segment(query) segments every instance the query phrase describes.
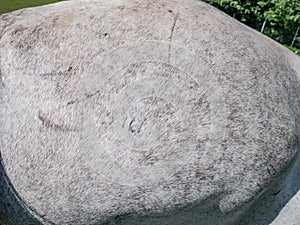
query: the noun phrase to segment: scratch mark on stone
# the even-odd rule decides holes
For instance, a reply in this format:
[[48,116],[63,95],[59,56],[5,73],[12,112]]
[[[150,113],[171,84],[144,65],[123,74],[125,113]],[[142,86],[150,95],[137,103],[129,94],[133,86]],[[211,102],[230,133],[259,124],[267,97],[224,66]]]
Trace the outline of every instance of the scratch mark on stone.
[[77,99],[75,100],[69,101],[67,104],[67,105],[71,105],[79,102],[79,100]]
[[134,124],[135,119],[132,119],[130,122],[128,130],[132,132],[136,132],[135,131],[132,126],[133,122]]
[[279,190],[273,194],[275,196],[279,194],[282,190],[281,188],[280,190]]
[[128,131],[131,131],[133,133],[140,133],[142,128],[144,124],[147,119],[145,118],[138,127],[134,128],[133,123],[137,120],[133,119],[131,120],[129,126]]
[[77,98],[71,101],[67,102],[67,106],[74,104],[76,104],[82,101],[92,97],[98,94],[100,94],[100,90],[96,91],[92,93],[85,93],[83,98],[79,99],[81,98]]
[[90,98],[100,93],[100,90],[99,90],[97,91],[96,91],[92,93],[86,93],[84,94],[86,98]]
[[57,124],[50,119],[45,115],[43,113],[41,110],[39,110],[38,115],[39,120],[43,123],[41,124],[48,128],[52,129],[56,131],[76,131],[76,129],[74,128],[72,128],[63,124],[61,125]]
[[1,68],[0,69],[0,87],[5,87],[2,77]]
[[171,54],[171,50],[173,38],[173,36],[176,24],[179,14],[176,14],[175,18],[174,16],[174,20],[171,28],[171,33],[169,37],[169,42],[168,57],[168,63],[170,63]]

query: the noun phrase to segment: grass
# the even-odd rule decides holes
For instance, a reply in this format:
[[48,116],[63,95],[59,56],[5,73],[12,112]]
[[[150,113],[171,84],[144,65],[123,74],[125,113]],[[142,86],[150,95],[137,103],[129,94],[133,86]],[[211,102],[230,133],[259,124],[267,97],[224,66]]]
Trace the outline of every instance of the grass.
[[2,14],[13,11],[23,8],[38,6],[48,4],[58,2],[63,0],[0,0],[0,14]]

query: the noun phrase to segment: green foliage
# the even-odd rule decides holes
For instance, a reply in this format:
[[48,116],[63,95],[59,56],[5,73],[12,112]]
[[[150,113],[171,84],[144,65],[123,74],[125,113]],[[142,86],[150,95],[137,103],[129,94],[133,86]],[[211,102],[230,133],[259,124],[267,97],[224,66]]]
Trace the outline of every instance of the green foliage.
[[260,31],[263,23],[266,19],[266,25],[264,33],[276,40],[284,44],[291,44],[294,35],[296,31],[298,26],[300,26],[300,0],[261,0],[257,1],[251,0],[203,0],[206,2],[213,5],[223,11],[249,26]]
[[37,6],[52,3],[62,1],[60,0],[0,0],[0,14],[1,14],[13,11],[19,9],[23,8]]
[[250,0],[239,1],[233,0],[203,0],[206,2],[216,7],[237,19],[238,20],[256,29],[259,29],[264,20],[264,18],[263,13],[266,7],[265,4],[261,4],[261,2],[254,1]]
[[286,44],[290,44],[296,31],[298,26],[300,26],[300,0],[268,0],[270,6],[268,10],[264,14],[265,17],[269,24],[269,28],[268,35],[280,42]]
[[292,51],[300,56],[300,49],[296,48],[297,47],[293,47],[286,45],[285,46]]

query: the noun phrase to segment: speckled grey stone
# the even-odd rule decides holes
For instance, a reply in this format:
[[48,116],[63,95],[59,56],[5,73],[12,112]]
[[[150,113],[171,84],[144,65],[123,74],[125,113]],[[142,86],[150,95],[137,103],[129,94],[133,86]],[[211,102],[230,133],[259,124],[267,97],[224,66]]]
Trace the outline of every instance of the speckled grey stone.
[[0,179],[0,219],[8,225],[44,224],[71,225],[102,225],[106,224],[141,225],[188,225],[265,224],[271,223],[284,205],[299,189],[300,184],[293,178],[298,177],[300,121],[300,61],[298,56],[261,34],[249,28],[208,5],[198,1],[188,0],[147,1],[143,0],[102,0],[84,1],[74,0],[40,7],[21,10],[0,16],[0,128],[0,150],[1,156]]

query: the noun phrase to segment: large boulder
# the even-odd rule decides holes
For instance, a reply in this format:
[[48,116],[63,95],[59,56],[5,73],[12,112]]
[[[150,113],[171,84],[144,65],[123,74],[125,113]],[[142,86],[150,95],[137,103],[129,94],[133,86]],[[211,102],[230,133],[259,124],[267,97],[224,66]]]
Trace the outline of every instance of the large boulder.
[[298,57],[272,40],[240,23],[205,3],[193,0],[148,1],[144,0],[104,0],[82,1],[75,0],[40,7],[21,10],[0,16],[0,106],[0,148],[1,154],[0,177],[0,218],[6,225],[47,224],[97,225],[108,224],[147,225],[162,224],[169,225],[266,224],[276,217],[274,212],[258,219],[257,209],[267,209],[276,201],[283,205],[283,191],[299,157],[300,83],[300,61]]

